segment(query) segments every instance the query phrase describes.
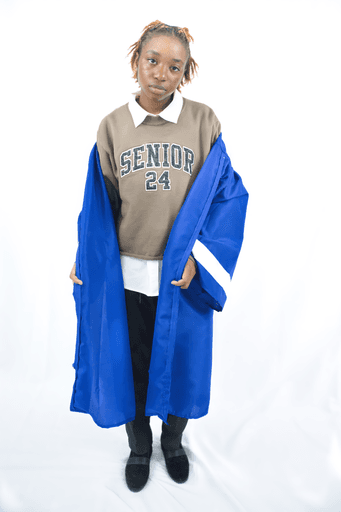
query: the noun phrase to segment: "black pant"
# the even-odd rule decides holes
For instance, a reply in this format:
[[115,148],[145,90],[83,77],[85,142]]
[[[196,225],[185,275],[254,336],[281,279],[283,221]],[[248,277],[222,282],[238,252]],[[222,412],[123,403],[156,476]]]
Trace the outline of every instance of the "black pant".
[[[152,432],[150,425],[150,416],[145,416],[145,409],[147,394],[151,353],[158,296],[150,297],[142,293],[125,289],[125,294],[131,355],[132,360],[136,408],[136,416],[134,420],[126,424],[129,446],[135,453],[140,454],[147,452],[153,441]],[[167,420],[169,425],[162,422],[161,444],[167,450],[174,450],[179,448],[183,432],[189,419],[168,414]]]

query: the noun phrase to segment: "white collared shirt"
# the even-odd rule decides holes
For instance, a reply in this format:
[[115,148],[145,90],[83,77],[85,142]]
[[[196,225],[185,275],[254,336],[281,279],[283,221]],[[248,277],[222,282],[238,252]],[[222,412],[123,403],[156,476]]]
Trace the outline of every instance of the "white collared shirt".
[[[157,115],[168,121],[176,124],[182,109],[183,103],[183,98],[181,94],[178,90],[175,90],[173,99],[169,105],[161,112]],[[134,122],[135,128],[139,126],[144,120],[148,116],[157,116],[154,114],[152,114],[143,109],[135,100],[136,95],[140,94],[140,90],[133,94],[133,98],[129,102],[128,106]]]
[[[121,255],[121,262],[124,284],[124,288],[130,290],[142,293],[148,296],[159,296],[159,291],[161,278],[162,264],[162,260],[151,260],[141,259],[125,255]],[[158,115],[169,122],[177,123],[179,117],[183,106],[183,97],[179,91],[175,89],[173,99],[169,105]],[[133,93],[133,98],[129,101],[128,106],[133,119],[134,124],[136,129],[142,123],[147,116],[155,116],[142,108],[135,100],[136,96],[140,91],[135,92],[137,93]]]

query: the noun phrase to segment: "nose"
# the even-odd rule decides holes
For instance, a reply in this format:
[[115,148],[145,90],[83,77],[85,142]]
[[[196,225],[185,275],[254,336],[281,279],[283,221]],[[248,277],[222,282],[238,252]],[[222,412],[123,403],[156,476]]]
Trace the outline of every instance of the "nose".
[[159,80],[164,81],[166,78],[166,67],[164,64],[160,63],[159,65],[155,67],[154,76]]

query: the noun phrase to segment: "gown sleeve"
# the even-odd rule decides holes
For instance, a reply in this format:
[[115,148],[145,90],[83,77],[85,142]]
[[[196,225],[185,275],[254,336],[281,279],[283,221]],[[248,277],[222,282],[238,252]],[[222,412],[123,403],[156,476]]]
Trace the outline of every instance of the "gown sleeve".
[[234,272],[243,241],[245,220],[248,200],[248,193],[243,185],[241,177],[235,172],[231,164],[230,158],[226,155],[225,166],[220,179],[210,208],[192,250],[197,266],[197,273],[194,278],[198,280],[201,288],[202,297],[215,311],[222,311],[226,300],[227,289]]

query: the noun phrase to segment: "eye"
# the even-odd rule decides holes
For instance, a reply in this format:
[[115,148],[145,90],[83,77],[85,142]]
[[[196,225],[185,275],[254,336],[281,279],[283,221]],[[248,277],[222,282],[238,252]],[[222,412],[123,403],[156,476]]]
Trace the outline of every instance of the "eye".
[[180,70],[177,66],[172,66],[173,70],[177,71],[181,71]]
[[152,64],[157,62],[156,61],[154,58],[149,58],[148,61],[155,61],[153,62],[152,63]]

